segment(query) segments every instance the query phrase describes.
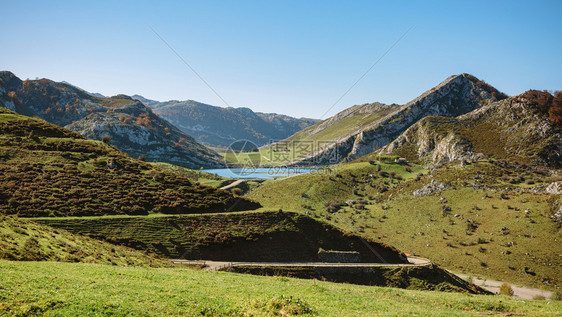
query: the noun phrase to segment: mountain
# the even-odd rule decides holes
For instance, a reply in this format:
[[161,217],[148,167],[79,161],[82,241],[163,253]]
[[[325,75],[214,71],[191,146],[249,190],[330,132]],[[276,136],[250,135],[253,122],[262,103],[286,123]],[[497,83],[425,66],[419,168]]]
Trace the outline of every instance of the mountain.
[[94,96],[81,89],[65,83],[54,82],[47,79],[22,81],[10,72],[0,72],[0,106],[24,115],[38,117],[76,132],[91,139],[100,140],[105,136],[109,137],[113,145],[133,157],[138,157],[142,155],[148,160],[162,161],[191,168],[210,167],[217,167],[222,166],[222,159],[218,154],[196,142],[194,139],[154,113],[142,103],[124,95],[119,95],[107,98]]
[[296,118],[279,114],[254,112],[248,108],[223,108],[201,103],[191,100],[179,101],[175,100],[160,102],[148,99],[138,95],[131,96],[152,108],[154,112],[172,123],[183,131],[191,135],[198,141],[206,145],[226,147],[238,140],[248,140],[253,142],[259,147],[275,141],[281,140],[317,122],[317,120],[305,118]]
[[457,160],[475,160],[483,158],[506,159],[524,164],[544,165],[556,168],[562,167],[562,104],[562,92],[553,97],[549,92],[530,91],[520,95],[485,105],[478,109],[456,118],[448,118],[436,116],[425,117],[409,128],[395,140],[370,156],[393,154],[405,157],[409,160],[427,163],[440,163]]
[[276,144],[272,145],[271,149],[276,150],[280,147],[291,150],[297,148],[303,144],[308,144],[309,151],[292,153],[293,164],[310,165],[320,165],[353,160],[370,153],[391,142],[412,125],[424,117],[434,115],[454,117],[467,113],[488,103],[506,98],[507,96],[484,82],[469,74],[463,74],[450,77],[435,87],[405,105],[388,105],[377,103],[355,106],[345,110],[326,120],[316,124]]
[[77,133],[39,119],[20,115],[0,107],[0,213],[28,217],[61,216],[140,215],[152,213],[174,214],[219,212],[254,209],[260,207],[257,203],[243,198],[237,197],[226,191],[212,187],[203,185],[178,174],[156,167],[151,164],[131,158],[114,147],[103,142],[86,139]]

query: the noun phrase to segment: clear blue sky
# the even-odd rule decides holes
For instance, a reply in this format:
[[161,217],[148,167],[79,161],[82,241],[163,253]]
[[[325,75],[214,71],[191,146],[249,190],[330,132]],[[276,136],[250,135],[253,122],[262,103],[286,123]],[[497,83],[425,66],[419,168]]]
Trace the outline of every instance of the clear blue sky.
[[11,70],[22,79],[37,77],[69,82],[89,91],[110,95],[121,93],[138,94],[155,100],[191,99],[219,106],[226,106],[151,30],[150,25],[233,107],[245,106],[258,111],[319,118],[412,25],[412,30],[327,115],[332,115],[352,105],[378,101],[386,103],[405,103],[453,74],[468,72],[513,96],[531,88],[562,90],[562,1],[312,1],[127,1],[1,1],[2,15],[0,22],[0,70]]

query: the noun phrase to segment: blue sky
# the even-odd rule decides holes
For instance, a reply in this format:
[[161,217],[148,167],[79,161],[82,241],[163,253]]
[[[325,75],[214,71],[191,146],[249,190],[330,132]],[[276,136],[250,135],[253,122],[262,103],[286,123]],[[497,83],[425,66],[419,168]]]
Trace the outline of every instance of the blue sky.
[[0,69],[12,71],[22,79],[37,77],[69,82],[89,91],[110,95],[121,93],[138,94],[155,100],[191,99],[219,106],[226,106],[149,28],[154,28],[219,94],[230,106],[251,108],[256,111],[320,118],[383,53],[412,26],[408,33],[326,116],[332,115],[352,105],[377,101],[387,103],[406,103],[451,75],[468,72],[512,96],[532,89],[562,90],[562,1],[209,1],[90,1],[1,1],[3,14],[0,20]]

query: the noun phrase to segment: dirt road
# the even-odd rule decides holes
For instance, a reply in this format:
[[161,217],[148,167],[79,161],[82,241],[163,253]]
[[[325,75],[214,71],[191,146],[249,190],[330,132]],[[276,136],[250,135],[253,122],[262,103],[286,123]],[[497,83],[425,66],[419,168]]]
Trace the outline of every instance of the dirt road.
[[[532,299],[536,296],[540,295],[545,297],[546,299],[550,299],[552,292],[533,288],[526,287],[522,287],[507,283],[513,289],[514,293],[513,297],[524,299]],[[499,294],[499,290],[501,286],[504,282],[473,277],[472,281],[474,284],[494,293]],[[463,274],[450,272],[461,278],[467,280],[468,275]]]
[[234,187],[241,183],[245,181],[245,179],[239,179],[230,184],[226,186],[219,188],[225,190],[226,190],[230,188]]
[[216,261],[195,261],[179,259],[171,259],[170,261],[179,264],[186,264],[205,265],[207,270],[215,270],[226,267],[233,266],[256,266],[289,267],[392,267],[415,266],[420,266],[429,265],[430,261],[426,259],[418,257],[408,257],[408,264],[397,264],[375,263],[337,263],[315,262],[238,262]]

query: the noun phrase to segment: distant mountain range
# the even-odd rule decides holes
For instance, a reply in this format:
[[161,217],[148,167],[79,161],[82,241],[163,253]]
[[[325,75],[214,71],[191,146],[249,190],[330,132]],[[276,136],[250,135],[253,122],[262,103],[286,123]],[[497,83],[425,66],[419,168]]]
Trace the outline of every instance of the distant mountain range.
[[40,118],[79,133],[88,138],[96,140],[105,139],[122,151],[135,158],[142,156],[151,161],[161,161],[192,168],[223,166],[223,161],[220,155],[195,141],[194,139],[154,113],[142,103],[125,95],[119,95],[111,97],[98,97],[67,83],[56,82],[46,79],[22,81],[11,72],[0,72],[0,106],[24,115]]
[[272,142],[284,139],[295,133],[316,123],[318,120],[306,118],[296,118],[280,114],[255,112],[248,108],[224,108],[210,105],[191,100],[180,101],[174,100],[162,102],[147,99],[139,95],[132,95],[133,98],[152,108],[154,112],[197,140],[205,145],[223,147],[227,147],[237,140],[248,140],[253,142],[258,146],[262,146]]

